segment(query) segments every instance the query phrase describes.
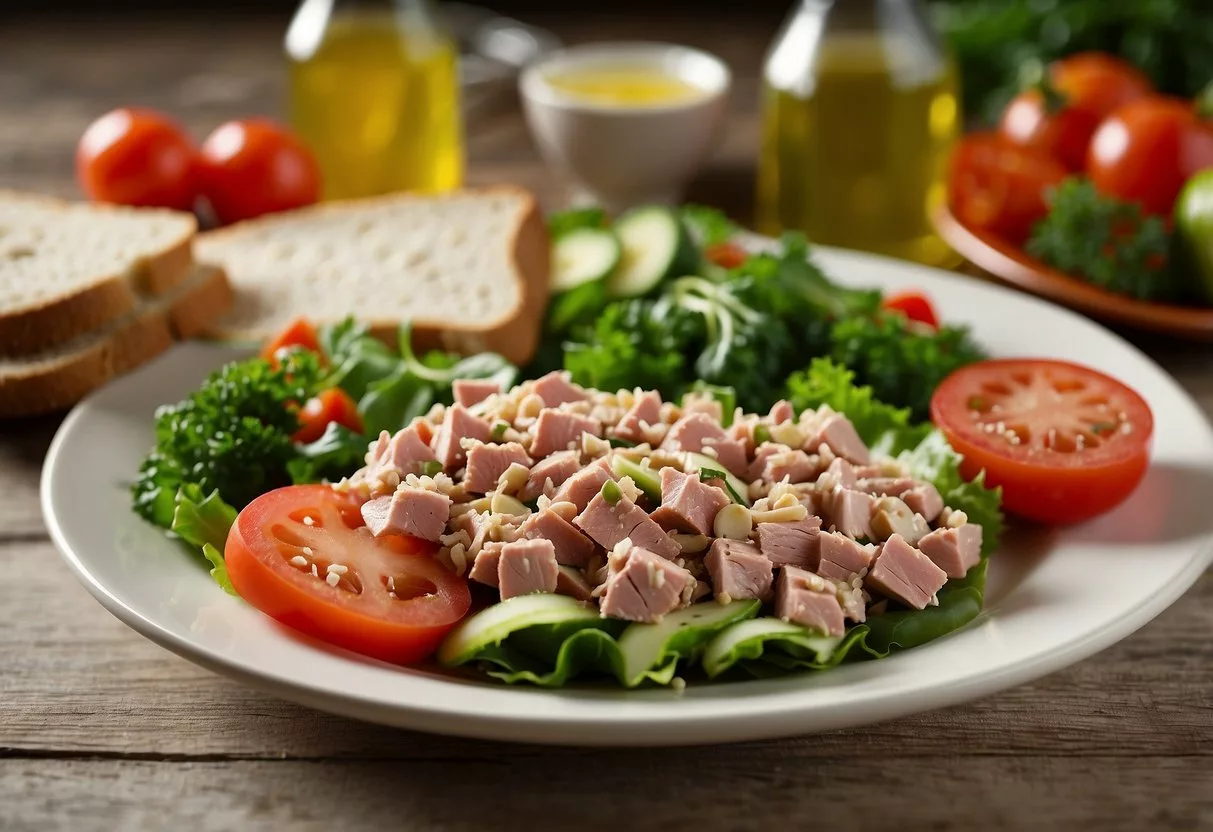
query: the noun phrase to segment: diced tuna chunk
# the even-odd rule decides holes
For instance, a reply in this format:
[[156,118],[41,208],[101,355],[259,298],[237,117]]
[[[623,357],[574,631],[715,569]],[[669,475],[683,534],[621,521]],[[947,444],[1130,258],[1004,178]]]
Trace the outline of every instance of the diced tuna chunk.
[[693,413],[704,414],[718,423],[723,422],[723,412],[721,403],[709,394],[701,393],[689,393],[684,395],[681,410],[684,415]]
[[983,530],[979,524],[968,523],[956,528],[939,529],[931,532],[922,538],[918,544],[920,551],[925,555],[950,578],[963,578],[969,569],[979,561],[982,543]]
[[746,473],[747,463],[745,448],[741,441],[729,437],[719,423],[703,413],[693,413],[683,416],[672,425],[661,447],[666,450],[702,453],[717,459],[724,468],[741,477]]
[[923,482],[899,496],[912,511],[923,516],[929,522],[933,522],[938,518],[944,507],[944,502],[937,489],[930,483]]
[[862,479],[856,484],[856,488],[874,495],[899,497],[917,486],[918,482],[910,478],[902,477],[895,478],[881,477]]
[[552,408],[564,403],[583,401],[589,398],[583,388],[571,383],[568,372],[561,371],[552,371],[538,379],[534,383],[533,392],[543,400],[545,407]]
[[469,492],[483,494],[496,489],[500,476],[513,464],[519,464],[529,468],[533,461],[520,444],[513,442],[501,444],[486,444],[482,443],[474,445],[466,451],[466,470],[464,485]]
[[503,544],[496,542],[489,542],[484,544],[476,555],[468,575],[469,579],[490,586],[497,587],[499,583],[498,571],[500,555]]
[[471,414],[463,406],[456,404],[446,410],[444,419],[433,441],[433,449],[437,459],[449,475],[465,465],[466,455],[461,443],[464,438],[474,439],[484,443],[491,439],[491,428],[487,422]]
[[464,407],[470,407],[481,402],[490,396],[501,392],[500,384],[496,381],[483,379],[456,379],[452,385],[452,391],[456,403]]
[[517,541],[503,544],[500,552],[498,566],[498,587],[502,599],[537,593],[554,593],[557,586],[558,565],[556,561],[554,548],[551,542],[543,539]]
[[532,467],[527,482],[518,497],[526,503],[536,499],[547,491],[549,481],[553,491],[581,469],[579,451],[564,451],[553,454],[538,462]]
[[802,450],[790,450],[786,452],[769,456],[764,462],[764,466],[760,473],[760,478],[771,483],[780,483],[786,478],[789,483],[800,483],[812,481],[816,476],[818,469],[815,460]]
[[568,596],[580,601],[587,601],[591,599],[592,588],[582,572],[574,567],[561,565],[558,569],[556,588],[555,593]]
[[572,524],[550,509],[546,509],[528,517],[521,527],[522,537],[529,539],[546,539],[552,542],[555,548],[557,562],[562,565],[577,567],[584,567],[596,551],[595,544]]
[[551,499],[555,502],[569,502],[574,504],[580,513],[594,496],[598,494],[606,481],[615,478],[607,461],[602,459],[569,477],[557,490]]
[[834,459],[820,477],[828,477],[844,488],[850,488],[855,487],[857,480],[857,476],[856,471],[851,464],[841,457]]
[[814,451],[823,443],[837,455],[854,464],[867,464],[870,458],[869,450],[859,436],[850,420],[840,414],[835,414],[826,418],[815,435],[805,445],[806,449]]
[[648,514],[624,496],[613,505],[607,502],[602,495],[598,493],[574,520],[574,524],[600,545],[610,552],[621,540],[630,539],[632,543],[665,558],[672,559],[681,555],[681,549]]
[[738,408],[734,415],[734,420],[725,433],[729,438],[740,442],[747,456],[755,452],[754,429],[758,423],[755,416],[742,417],[742,409]]
[[848,582],[852,577],[870,566],[874,554],[864,546],[840,533],[822,532],[818,538],[819,561],[814,571],[821,577]]
[[757,527],[758,542],[763,554],[776,566],[790,565],[809,570],[816,569],[818,559],[817,540],[821,524],[820,518],[810,515],[799,521],[776,523],[759,523]]
[[422,437],[418,426],[410,426],[392,435],[384,430],[370,448],[366,456],[366,466],[350,478],[355,481],[363,481],[381,486],[383,476],[388,472],[393,472],[401,479],[407,475],[420,473],[422,464],[435,459],[434,453]]
[[894,535],[878,548],[873,566],[865,579],[865,585],[885,595],[916,609],[924,609],[947,580],[947,574],[927,556],[909,544],[899,535]]
[[731,600],[746,599],[771,600],[774,579],[772,562],[754,545],[740,541],[719,538],[714,540],[704,560],[717,600],[726,603]]
[[778,425],[795,419],[795,411],[789,402],[781,399],[774,404],[768,414],[768,418],[772,424]]
[[660,412],[662,401],[660,394],[655,391],[644,391],[637,396],[632,406],[624,415],[614,429],[614,435],[631,442],[640,443],[645,441],[644,428],[661,422]]
[[367,527],[376,538],[386,534],[405,534],[436,542],[443,535],[449,517],[451,501],[447,496],[433,491],[402,485],[389,497],[379,497],[361,505],[361,512]]
[[652,519],[664,528],[706,535],[711,534],[716,513],[731,501],[721,489],[700,481],[699,475],[683,473],[672,467],[661,468],[661,505],[652,514]]
[[747,479],[752,481],[762,478],[768,462],[771,458],[790,452],[792,448],[782,444],[768,441],[761,444],[754,450],[754,457],[747,470]]
[[541,411],[535,425],[535,430],[530,452],[537,460],[558,451],[575,450],[581,448],[581,438],[583,433],[589,433],[594,436],[600,436],[602,431],[601,424],[594,418],[548,408]]
[[860,491],[841,488],[828,494],[822,505],[832,530],[854,538],[872,538],[872,532],[870,523],[875,501],[872,495]]
[[843,611],[837,597],[836,589],[831,583],[808,571],[789,566],[783,568],[777,582],[775,598],[775,612],[777,617],[829,636],[841,636],[846,631]]
[[634,546],[621,555],[611,555],[609,572],[600,604],[602,616],[644,623],[657,623],[666,614],[688,604],[696,585],[696,579],[689,571],[642,547]]

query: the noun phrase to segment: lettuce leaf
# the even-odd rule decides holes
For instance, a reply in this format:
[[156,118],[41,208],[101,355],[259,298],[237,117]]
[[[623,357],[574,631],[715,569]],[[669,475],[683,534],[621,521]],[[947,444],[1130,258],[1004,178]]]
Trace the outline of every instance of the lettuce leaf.
[[171,530],[181,541],[198,550],[211,565],[210,574],[219,586],[232,595],[237,595],[227,573],[223,552],[230,529],[237,517],[237,510],[223,501],[216,489],[206,496],[199,485],[191,483],[181,487],[176,494]]

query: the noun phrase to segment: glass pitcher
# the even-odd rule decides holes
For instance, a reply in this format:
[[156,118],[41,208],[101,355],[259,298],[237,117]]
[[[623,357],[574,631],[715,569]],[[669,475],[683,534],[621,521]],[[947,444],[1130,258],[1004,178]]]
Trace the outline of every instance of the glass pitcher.
[[436,192],[457,188],[463,179],[464,155],[460,106],[457,45],[439,24],[429,0],[303,0],[291,23],[284,42],[290,71],[290,115],[295,128],[316,154],[323,172],[325,198],[350,198],[405,190]]
[[763,129],[756,212],[759,229],[773,235],[784,229],[801,229],[815,242],[871,251],[937,265],[953,262],[954,256],[934,232],[928,213],[944,199],[945,163],[961,122],[955,65],[934,34],[915,0],[803,0],[784,26],[768,55],[764,72]]

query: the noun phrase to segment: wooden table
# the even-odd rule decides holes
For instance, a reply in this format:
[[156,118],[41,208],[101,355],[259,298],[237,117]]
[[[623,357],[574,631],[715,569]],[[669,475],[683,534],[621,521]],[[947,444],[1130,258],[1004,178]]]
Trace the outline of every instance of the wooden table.
[[[1175,606],[1121,644],[1064,672],[977,703],[870,727],[786,741],[679,750],[591,751],[503,745],[414,734],[350,721],[272,699],[196,667],[144,640],[109,616],[74,580],[47,538],[38,509],[38,476],[57,418],[0,425],[0,708],[0,830],[265,829],[608,829],[620,826],[667,829],[994,829],[1189,830],[1213,828],[1213,576],[1207,575]],[[14,25],[0,30],[0,185],[72,195],[71,152],[87,120],[111,106],[135,102],[168,109],[201,133],[228,116],[278,110],[282,69],[276,48],[283,21],[195,21],[185,25]],[[692,20],[556,24],[570,39],[647,34],[700,43],[723,54],[740,74],[728,139],[694,194],[744,212],[755,137],[753,78],[774,22]],[[469,125],[473,179],[519,181],[555,198],[516,114],[507,112]],[[1154,340],[1142,343],[1205,407],[1213,411],[1213,349]]]

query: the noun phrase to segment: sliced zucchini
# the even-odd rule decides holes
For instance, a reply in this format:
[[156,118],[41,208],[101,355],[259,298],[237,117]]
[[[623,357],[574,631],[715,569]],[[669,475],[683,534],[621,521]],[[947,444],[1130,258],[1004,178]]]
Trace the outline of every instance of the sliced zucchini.
[[608,229],[582,228],[572,231],[556,239],[552,245],[552,263],[551,296],[547,316],[547,327],[550,332],[563,332],[578,321],[592,319],[607,301],[606,280],[620,262],[622,251],[618,238]]
[[648,206],[628,212],[617,221],[614,228],[622,246],[622,259],[607,280],[608,295],[613,298],[639,297],[653,292],[663,280],[693,272],[697,263],[698,253],[692,239],[675,211],[663,206]]
[[602,620],[596,609],[566,596],[547,594],[537,594],[512,598],[493,605],[465,620],[447,636],[438,649],[437,656],[440,662],[447,666],[456,666],[475,659],[477,654],[487,646],[498,644],[515,632],[536,625],[570,624],[583,621],[588,627]]
[[623,659],[623,681],[628,687],[640,684],[651,671],[664,675],[678,660],[691,658],[721,630],[735,623],[756,616],[761,606],[758,600],[739,600],[723,605],[713,601],[702,602],[666,615],[659,624],[630,624],[617,640]]
[[826,663],[843,639],[839,637],[825,636],[798,625],[777,618],[765,617],[738,622],[720,632],[709,642],[704,650],[701,663],[709,677],[715,677],[743,659],[753,659],[761,655],[767,642],[789,645],[815,654],[817,662]]
[[709,469],[721,471],[728,486],[727,490],[734,502],[748,506],[749,485],[741,479],[725,469],[717,459],[701,453],[691,452],[685,452],[684,470],[688,473],[697,472],[703,469]]
[[661,487],[659,471],[643,466],[636,462],[616,454],[611,461],[612,470],[619,477],[629,476],[646,496],[655,501],[661,501]]

